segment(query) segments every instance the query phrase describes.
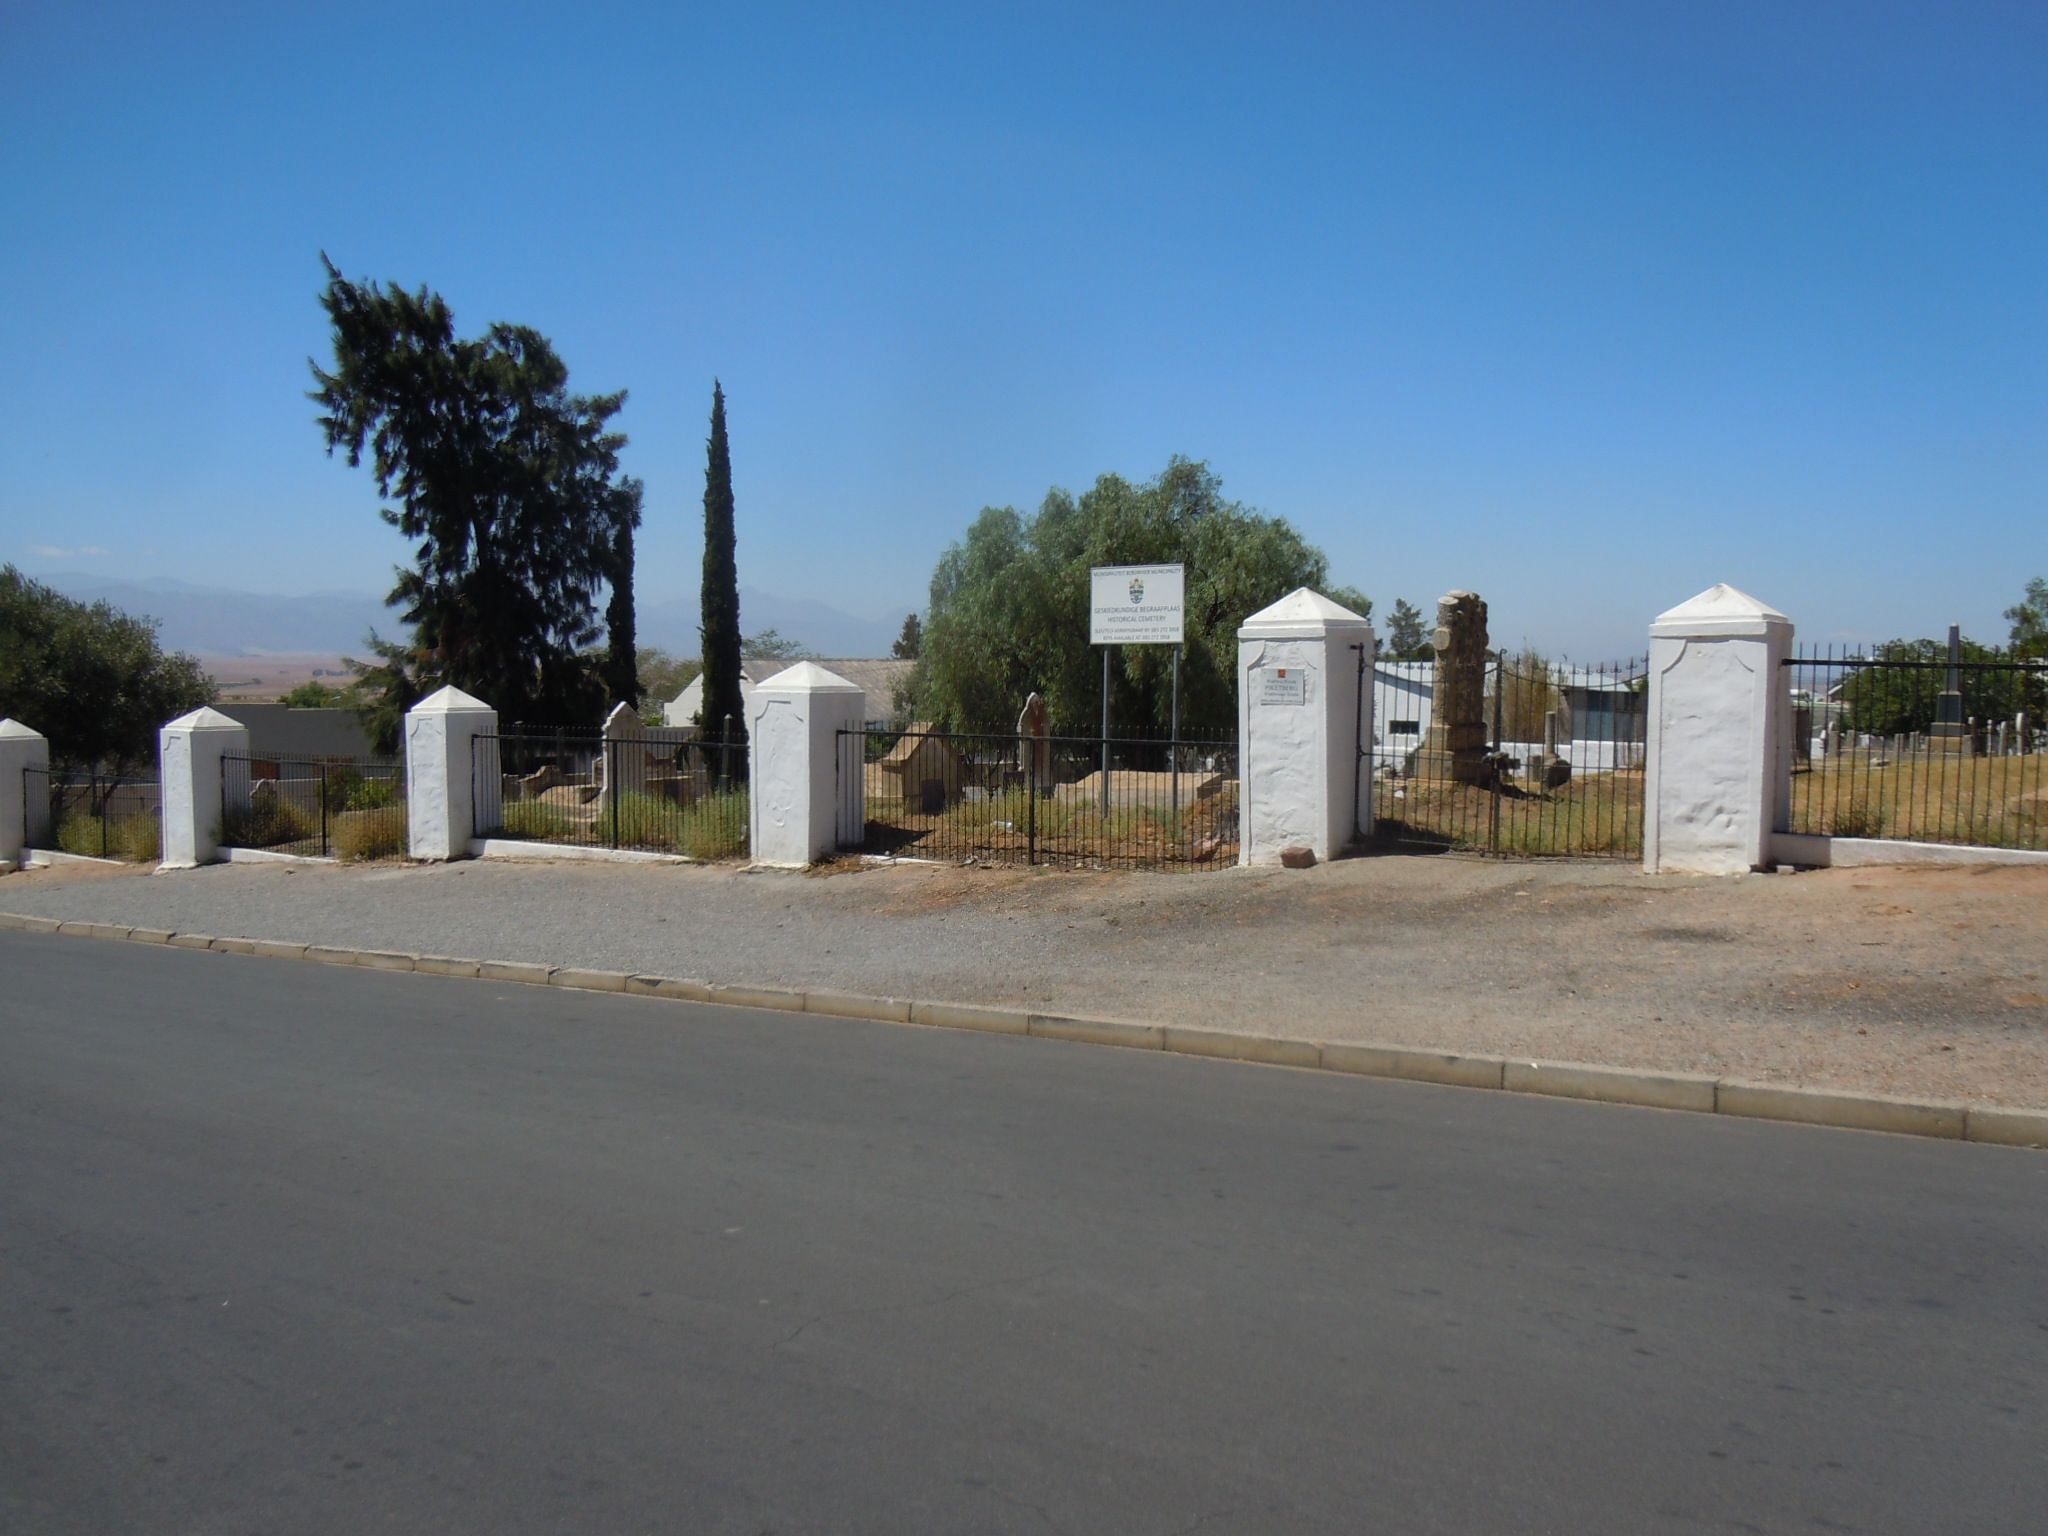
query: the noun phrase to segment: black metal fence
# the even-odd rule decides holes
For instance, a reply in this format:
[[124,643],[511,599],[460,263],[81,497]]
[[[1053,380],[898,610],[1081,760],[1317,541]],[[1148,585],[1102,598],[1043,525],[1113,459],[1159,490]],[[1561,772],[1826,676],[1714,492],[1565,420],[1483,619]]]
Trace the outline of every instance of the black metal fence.
[[1970,647],[1967,658],[1950,659],[1931,643],[1803,648],[1783,663],[1792,723],[1792,783],[1785,830],[1798,833],[2036,849],[2048,848],[2048,661]]
[[749,849],[749,813],[745,739],[702,742],[687,731],[649,729],[648,735],[607,738],[601,730],[515,730],[472,738],[474,836],[670,853],[707,861],[745,857]]
[[300,855],[360,859],[404,856],[408,848],[405,768],[402,762],[359,760],[309,760],[228,756],[222,758],[221,805],[222,845]]
[[956,863],[1195,871],[1231,866],[1238,858],[1238,749],[1236,739],[1164,739],[962,733],[870,727],[838,733],[839,846],[845,850]]
[[[1372,671],[1372,737],[1360,743],[1362,771],[1372,775],[1375,823],[1370,840],[1376,847],[1411,850],[1460,850],[1507,856],[1639,857],[1642,853],[1648,669],[1644,659],[1586,666],[1493,652],[1485,662],[1477,697],[1464,709],[1437,696],[1434,662],[1378,660]],[[1449,712],[1476,714],[1455,731]]]
[[161,790],[155,775],[106,773],[92,768],[53,765],[25,768],[22,787],[24,824],[30,836],[60,851],[90,857],[119,859],[131,862],[155,862],[161,855]]

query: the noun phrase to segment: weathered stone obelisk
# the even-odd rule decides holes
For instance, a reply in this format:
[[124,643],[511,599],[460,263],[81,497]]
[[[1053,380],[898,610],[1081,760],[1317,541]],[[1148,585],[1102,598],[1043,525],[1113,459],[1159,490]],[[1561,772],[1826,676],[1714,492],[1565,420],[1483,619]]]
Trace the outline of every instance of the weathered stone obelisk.
[[1948,661],[1945,690],[1938,698],[1935,718],[1929,730],[1929,747],[1932,751],[1951,753],[1968,753],[1970,745],[1960,681],[1961,644],[1959,626],[1951,624],[1948,634]]
[[1487,605],[1478,594],[1456,589],[1440,598],[1433,640],[1435,666],[1430,728],[1415,758],[1414,775],[1419,779],[1482,785],[1490,783],[1484,709],[1484,682],[1488,650]]

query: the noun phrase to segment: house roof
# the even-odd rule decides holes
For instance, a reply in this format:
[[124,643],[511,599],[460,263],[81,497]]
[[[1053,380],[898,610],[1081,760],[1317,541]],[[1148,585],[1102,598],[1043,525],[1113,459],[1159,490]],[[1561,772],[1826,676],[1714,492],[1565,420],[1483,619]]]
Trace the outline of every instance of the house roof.
[[[882,713],[892,708],[896,683],[908,676],[915,663],[901,658],[829,658],[809,657],[805,659],[861,689],[868,697],[870,713]],[[793,663],[787,658],[746,657],[741,661],[742,697],[750,695],[754,687],[788,668]],[[701,699],[702,675],[684,687],[673,702],[679,706],[687,699]]]
[[945,742],[932,740],[933,727],[930,722],[917,722],[907,728],[879,763],[883,768],[901,771],[927,742],[950,751]]

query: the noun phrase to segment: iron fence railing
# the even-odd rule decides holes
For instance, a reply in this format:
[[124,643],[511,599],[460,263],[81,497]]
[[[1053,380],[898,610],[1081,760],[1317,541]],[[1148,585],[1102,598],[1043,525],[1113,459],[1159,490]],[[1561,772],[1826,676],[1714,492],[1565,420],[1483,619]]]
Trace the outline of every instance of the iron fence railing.
[[1238,856],[1238,749],[1236,739],[1162,739],[953,732],[872,727],[838,733],[839,845],[842,849],[960,863],[1200,871],[1230,866]]
[[1803,648],[1780,667],[1790,696],[1792,774],[1784,830],[1799,833],[2048,850],[2048,661],[1970,646],[1967,659],[1943,657],[1935,644],[1892,645]]
[[161,790],[155,775],[107,773],[97,769],[52,765],[25,768],[22,787],[24,826],[32,844],[83,856],[141,862],[156,862],[161,850]]
[[729,739],[704,741],[690,728],[647,728],[646,734],[608,737],[601,731],[516,729],[473,738],[471,776],[475,836],[677,854],[705,861],[745,857],[750,849],[746,743],[735,729]]
[[1642,853],[1648,669],[1644,658],[1589,666],[1493,652],[1487,655],[1476,698],[1465,702],[1476,718],[1461,723],[1448,717],[1460,704],[1438,696],[1433,662],[1376,659],[1371,666],[1372,738],[1360,743],[1362,770],[1372,775],[1375,822],[1370,841],[1381,848],[1459,850],[1506,856],[1638,857]]
[[407,851],[407,806],[405,768],[403,762],[347,759],[303,759],[226,756],[222,760],[221,799],[221,842],[225,846],[310,856],[361,859],[403,856]]

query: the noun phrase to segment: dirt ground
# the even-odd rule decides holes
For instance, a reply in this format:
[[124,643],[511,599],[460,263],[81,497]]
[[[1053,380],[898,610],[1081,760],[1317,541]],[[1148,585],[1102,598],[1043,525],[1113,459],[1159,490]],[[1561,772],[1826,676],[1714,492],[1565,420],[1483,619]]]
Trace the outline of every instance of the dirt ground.
[[1625,863],[1496,861],[1447,856],[1350,859],[1303,872],[1237,870],[1167,876],[846,864],[809,877],[713,867],[491,862],[445,866],[223,867],[166,876],[78,867],[0,877],[0,909],[188,930],[649,971],[723,981],[812,986],[1306,1036],[1707,1072],[1775,1082],[2048,1107],[2048,868],[1926,867],[1703,879],[1646,876]]

